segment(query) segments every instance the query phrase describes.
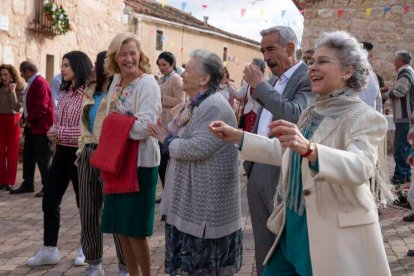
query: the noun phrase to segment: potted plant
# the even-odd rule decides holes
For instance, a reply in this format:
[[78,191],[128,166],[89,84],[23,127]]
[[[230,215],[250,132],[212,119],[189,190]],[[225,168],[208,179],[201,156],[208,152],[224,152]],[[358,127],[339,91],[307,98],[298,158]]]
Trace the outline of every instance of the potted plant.
[[71,26],[69,21],[68,16],[62,5],[57,5],[56,3],[50,2],[46,2],[43,7],[44,13],[47,19],[51,22],[51,26],[54,32],[61,34],[64,34],[71,30]]

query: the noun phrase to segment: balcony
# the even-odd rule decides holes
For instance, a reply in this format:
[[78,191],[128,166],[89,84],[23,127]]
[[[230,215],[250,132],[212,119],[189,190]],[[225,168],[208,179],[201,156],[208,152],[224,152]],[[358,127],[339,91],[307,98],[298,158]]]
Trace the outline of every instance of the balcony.
[[55,3],[59,6],[62,4],[63,0],[51,0],[47,1],[41,0],[34,0],[34,16],[33,20],[29,24],[29,28],[33,30],[53,35],[57,35],[61,34],[61,33],[57,31],[55,27],[53,27],[52,20],[49,14],[45,13],[44,8],[44,4],[47,3]]

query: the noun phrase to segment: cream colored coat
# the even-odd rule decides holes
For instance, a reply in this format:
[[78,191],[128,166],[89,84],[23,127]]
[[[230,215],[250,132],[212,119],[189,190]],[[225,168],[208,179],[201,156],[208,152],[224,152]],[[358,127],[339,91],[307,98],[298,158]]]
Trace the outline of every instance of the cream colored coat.
[[102,127],[103,121],[106,116],[107,95],[105,95],[102,99],[97,110],[94,125],[92,132],[89,129],[89,124],[88,111],[95,102],[93,95],[97,84],[93,83],[85,89],[85,95],[83,99],[81,109],[80,124],[81,134],[79,138],[79,143],[77,153],[78,157],[86,144],[93,143],[97,144],[98,143]]
[[[377,147],[385,136],[387,128],[386,119],[380,114],[366,105],[356,97],[347,97],[341,102],[316,102],[314,106],[305,111],[299,122],[305,118],[311,108],[315,108],[319,114],[324,114],[326,107],[333,116],[325,118],[315,131],[311,139],[316,144],[318,152],[319,172],[315,172],[309,168],[309,161],[304,157],[302,164],[302,179],[308,227],[309,243],[313,275],[318,276],[374,276],[391,275],[386,256],[375,201],[369,187],[369,179],[374,176],[377,159]],[[287,191],[289,183],[288,178],[291,151],[283,149],[277,139],[270,139],[245,132],[243,147],[240,158],[253,161],[281,166],[282,170],[279,184]],[[278,236],[265,261],[265,265],[274,251],[285,225],[285,203],[275,204],[274,211],[268,222],[268,228]]]

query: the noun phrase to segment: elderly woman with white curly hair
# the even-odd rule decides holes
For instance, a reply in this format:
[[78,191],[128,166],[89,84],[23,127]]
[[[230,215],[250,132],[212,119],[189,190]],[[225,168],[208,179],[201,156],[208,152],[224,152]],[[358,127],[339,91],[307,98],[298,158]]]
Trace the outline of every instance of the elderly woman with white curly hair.
[[166,129],[159,120],[158,124],[149,124],[148,131],[162,143],[162,152],[170,155],[166,174],[164,195],[161,202],[161,214],[166,221],[165,230],[165,272],[171,275],[232,275],[240,269],[242,261],[242,242],[240,192],[238,172],[238,150],[233,144],[217,138],[209,132],[208,126],[212,121],[220,120],[231,126],[236,127],[236,118],[228,102],[221,94],[216,92],[224,75],[224,68],[220,59],[216,54],[203,50],[195,50],[191,54],[183,76],[183,89],[189,97],[189,101],[175,108],[178,112]]
[[379,197],[387,192],[387,185],[381,171],[386,169],[380,161],[384,157],[380,148],[387,132],[387,123],[383,115],[368,107],[359,97],[360,92],[366,84],[370,68],[366,53],[356,39],[347,33],[342,31],[323,34],[317,41],[309,72],[312,90],[318,97],[315,103],[302,113],[298,125],[282,120],[273,121],[269,126],[269,138],[255,135],[232,128],[220,121],[210,124],[210,129],[217,137],[239,144],[241,149],[241,158],[249,160],[281,166],[282,171],[275,198],[274,210],[268,221],[268,228],[276,234],[277,238],[265,261],[266,266],[263,275],[356,275],[367,276],[390,275],[390,271],[385,253],[376,204]]

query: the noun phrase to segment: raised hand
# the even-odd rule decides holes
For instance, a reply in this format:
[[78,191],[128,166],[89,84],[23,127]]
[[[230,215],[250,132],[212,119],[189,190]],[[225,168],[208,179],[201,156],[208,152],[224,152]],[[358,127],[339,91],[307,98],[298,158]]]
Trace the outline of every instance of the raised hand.
[[249,64],[251,65],[246,66],[243,72],[243,78],[250,86],[254,88],[260,83],[265,80],[264,74],[262,72],[259,68],[259,67],[253,64]]
[[294,151],[301,155],[305,154],[308,151],[310,142],[304,137],[298,128],[296,124],[283,120],[276,120],[269,125],[269,137],[274,137],[278,138],[282,146],[286,148],[289,148]]
[[209,124],[209,130],[218,138],[227,141],[239,144],[242,142],[243,138],[243,131],[229,126],[222,121],[214,121]]
[[157,121],[157,123],[153,124],[149,123],[147,126],[148,130],[150,135],[154,137],[161,143],[163,143],[165,139],[168,135],[169,134],[167,129],[163,124],[160,118],[158,118]]

